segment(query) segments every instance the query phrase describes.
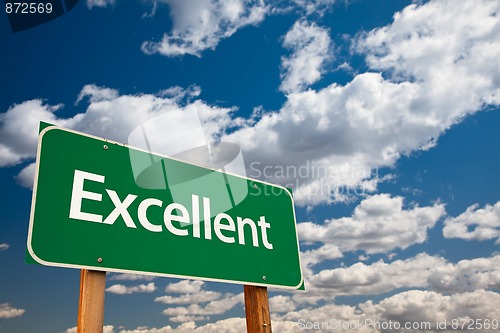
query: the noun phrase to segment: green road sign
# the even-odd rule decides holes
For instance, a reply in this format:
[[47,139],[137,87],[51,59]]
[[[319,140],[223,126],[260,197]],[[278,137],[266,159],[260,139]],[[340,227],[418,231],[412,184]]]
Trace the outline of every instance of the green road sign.
[[188,278],[296,289],[300,287],[303,279],[301,271],[294,208],[291,194],[283,187],[190,164],[118,143],[54,126],[42,130],[39,137],[37,163],[27,247],[33,259],[43,265]]

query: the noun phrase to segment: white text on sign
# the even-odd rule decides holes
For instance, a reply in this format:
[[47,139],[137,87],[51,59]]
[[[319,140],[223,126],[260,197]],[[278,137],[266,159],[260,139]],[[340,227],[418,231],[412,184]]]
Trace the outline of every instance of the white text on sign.
[[[266,221],[265,216],[260,216],[257,226],[253,219],[237,216],[236,221],[229,215],[225,213],[220,213],[215,216],[212,225],[210,198],[203,197],[201,206],[199,195],[192,194],[191,215],[183,204],[173,202],[167,205],[164,210],[163,219],[160,224],[152,223],[147,216],[148,209],[153,206],[163,208],[163,201],[155,198],[147,198],[141,201],[137,210],[137,218],[141,226],[150,232],[163,232],[163,224],[171,234],[178,236],[190,236],[189,229],[176,227],[172,222],[192,225],[192,237],[201,239],[200,212],[203,217],[203,234],[205,240],[212,240],[212,229],[218,239],[225,243],[236,243],[236,237],[239,245],[245,245],[245,230],[250,230],[252,237],[252,243],[253,247],[259,247],[259,230],[262,243],[266,249],[272,250],[273,246],[268,239],[267,230],[272,226]],[[84,181],[91,181],[105,184],[105,176],[79,170],[75,170],[74,175],[69,216],[72,219],[113,225],[120,215],[128,228],[138,228],[130,214],[128,209],[138,196],[133,194],[128,194],[122,202],[115,190],[105,189],[115,207],[104,220],[102,215],[82,211],[82,203],[84,199],[98,202],[102,201],[102,194],[84,190]],[[178,212],[176,216],[173,211]]]

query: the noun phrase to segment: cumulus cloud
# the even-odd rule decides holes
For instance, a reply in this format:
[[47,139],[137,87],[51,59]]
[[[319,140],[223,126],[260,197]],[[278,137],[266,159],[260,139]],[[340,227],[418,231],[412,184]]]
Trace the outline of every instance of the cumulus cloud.
[[325,244],[318,248],[301,252],[301,261],[303,265],[308,266],[313,266],[325,260],[330,260],[337,259],[343,257],[342,253],[338,246],[333,244]]
[[58,119],[55,112],[62,108],[61,104],[52,106],[45,104],[45,102],[39,99],[27,101],[20,104],[15,104],[8,109],[7,112],[0,114],[0,167],[11,166],[19,163],[24,160],[29,159],[34,157],[36,150],[39,122],[41,120],[56,124],[65,125],[67,121]]
[[[279,111],[262,115],[257,122],[244,122],[230,118],[231,109],[214,107],[200,101],[191,102],[185,107],[196,107],[212,119],[209,136],[217,131],[223,140],[239,144],[244,154],[249,176],[292,187],[298,205],[311,205],[347,200],[354,195],[365,195],[376,190],[378,182],[385,180],[379,177],[378,169],[393,166],[400,156],[435,145],[440,135],[468,115],[483,110],[486,105],[498,105],[500,101],[500,63],[499,26],[496,19],[499,5],[496,1],[435,1],[423,4],[413,4],[396,14],[392,24],[358,35],[352,49],[364,56],[370,69],[378,72],[361,73],[345,85],[332,84],[322,89],[292,92]],[[0,116],[0,166],[10,166],[33,158],[36,145],[36,130],[40,119],[121,141],[139,123],[179,106],[176,98],[159,95],[120,95],[115,89],[88,85],[82,89],[77,101],[88,98],[89,106],[85,113],[66,119],[58,118],[56,112],[62,105],[49,105],[41,100],[33,100],[14,105]],[[185,2],[170,3],[179,23],[174,24],[174,31],[187,31],[194,36],[200,31],[211,34],[204,23],[226,32],[234,30],[234,24],[224,25],[224,29],[211,21],[226,22],[221,17],[233,17],[238,26],[242,24],[241,15],[251,17],[252,8],[268,8],[259,3],[201,1],[193,8]],[[312,24],[298,22],[290,32],[290,42],[308,40],[309,32],[318,30],[324,41],[328,40],[325,30]],[[283,82],[289,82],[296,68],[308,67],[305,61],[298,65],[290,65]],[[229,123],[242,125],[224,136],[223,129]],[[32,169],[17,177],[19,182],[26,185]],[[178,42],[167,41],[167,49]],[[190,26],[191,20],[196,20],[195,29]],[[201,15],[207,17],[205,21],[197,19]],[[316,45],[314,36],[311,41],[309,45]],[[309,79],[297,74],[305,82]]]
[[[37,145],[39,121],[43,121],[95,135],[119,142],[126,142],[129,135],[139,125],[158,116],[168,114],[176,118],[187,112],[196,114],[199,119],[198,125],[202,124],[203,128],[202,136],[209,142],[214,142],[223,130],[232,123],[230,114],[235,108],[223,108],[211,106],[201,101],[186,102],[188,99],[199,94],[199,90],[191,87],[187,91],[177,88],[168,91],[164,91],[157,94],[119,95],[118,91],[109,88],[92,85],[87,85],[82,88],[77,100],[78,104],[87,99],[89,104],[85,112],[69,118],[58,117],[56,113],[63,105],[50,105],[42,100],[32,100],[13,105],[4,113],[0,114],[0,167],[12,166],[35,158]],[[192,129],[185,124],[181,126],[171,125],[172,130],[149,134],[165,144],[185,146],[191,144],[191,148],[199,145],[198,138],[194,136],[184,137],[184,140],[178,140],[178,136]],[[29,164],[16,178],[19,183],[27,187],[32,187],[35,168],[35,164]],[[127,113],[127,117],[122,116]]]
[[[454,332],[452,324],[454,320],[461,325],[469,320],[474,320],[478,319],[491,322],[500,317],[500,311],[497,305],[500,301],[500,294],[491,291],[479,290],[451,295],[444,295],[434,291],[409,290],[385,298],[376,303],[372,301],[368,301],[354,305],[342,305],[330,304],[281,313],[273,313],[272,320],[273,331],[282,332],[302,332],[306,329],[323,332],[335,331],[341,333],[355,332],[365,333],[388,332],[400,332],[405,329],[405,325],[409,325],[407,330],[418,332]],[[158,328],[139,327],[131,330],[121,329],[118,333],[185,333],[189,332],[218,333],[238,333],[246,331],[245,318],[227,318],[200,326],[196,326],[195,322],[187,322],[176,327],[166,326]],[[435,323],[446,323],[445,328],[438,329]],[[485,330],[478,329],[477,332],[491,332],[491,329]],[[385,329],[381,327],[389,327],[391,322],[394,329]],[[68,330],[64,333],[71,333],[76,331]],[[114,329],[111,325],[107,329]],[[115,332],[105,330],[106,333]]]
[[90,10],[91,9],[94,7],[98,7],[103,8],[114,5],[115,4],[115,0],[87,0],[87,6]]
[[[494,1],[436,1],[420,5],[414,3],[398,14],[390,25],[358,35],[353,50],[365,56],[369,68],[378,72],[361,73],[345,85],[332,84],[321,89],[289,93],[283,106],[276,112],[263,114],[255,123],[231,118],[230,113],[235,109],[214,107],[199,100],[183,104],[185,108],[196,108],[208,118],[207,135],[237,144],[242,148],[249,176],[292,187],[298,205],[314,205],[348,200],[353,196],[366,195],[376,190],[379,182],[387,179],[379,176],[378,169],[393,166],[400,156],[421,149],[429,149],[445,131],[468,115],[483,110],[486,105],[499,105],[500,91],[497,87],[500,80],[500,44],[497,37],[500,27],[495,22],[498,3]],[[89,85],[82,89],[78,101],[88,99],[89,105],[86,112],[67,119],[56,117],[61,105],[49,105],[43,100],[33,100],[14,105],[0,116],[0,166],[10,166],[33,158],[36,148],[36,134],[39,119],[123,142],[132,128],[154,116],[180,107],[178,99],[161,94],[121,95],[114,89]],[[210,31],[201,26],[227,14],[242,24],[237,18],[253,8],[267,8],[259,3],[223,2],[201,2],[193,9],[185,2],[172,2],[172,10],[178,11],[180,32],[196,17],[196,29],[189,27],[190,34]],[[296,23],[305,31],[322,28],[306,23]],[[27,170],[17,181],[26,185],[31,170]],[[229,134],[223,134],[228,125],[241,125]],[[197,20],[198,15],[207,16],[206,22]],[[166,48],[178,44],[169,41]],[[230,23],[223,29],[232,29]]]
[[154,282],[152,282],[146,285],[144,284],[133,286],[127,286],[119,284],[113,285],[107,288],[106,289],[107,292],[115,294],[123,294],[144,293],[151,293],[155,291],[156,289]]
[[[433,330],[438,331],[436,324],[437,321],[442,322],[446,321],[446,329],[450,331],[455,331],[452,326],[452,322],[455,318],[460,324],[466,324],[469,319],[493,320],[499,317],[500,311],[497,307],[491,306],[500,302],[500,294],[493,292],[482,290],[451,295],[444,295],[430,291],[413,290],[404,292],[385,299],[376,305],[372,305],[370,301],[366,303],[363,310],[369,313],[374,312],[378,315],[381,321],[387,321],[392,320],[402,324],[407,323],[419,323],[426,322],[430,323]],[[485,332],[490,331],[487,329],[482,331]],[[420,331],[429,331],[423,329]]]
[[[398,260],[388,263],[381,260],[368,265],[363,263],[357,263],[352,266],[321,270],[308,278],[307,283],[313,294],[323,295],[323,299],[327,299],[334,295],[376,295],[400,289],[425,288],[442,293],[452,293],[465,292],[483,289],[497,290],[500,286],[500,256],[498,255],[488,258],[479,258],[468,260],[462,260],[455,264],[441,257],[421,253],[415,257],[403,260]],[[293,299],[298,302],[302,302],[300,296]]]
[[[116,95],[108,93],[101,93],[101,90],[110,90],[104,87],[88,89],[86,85],[82,90],[89,99],[89,105],[85,113],[79,114],[68,121],[72,128],[88,133],[97,135],[121,142],[127,142],[128,135],[138,126],[148,120],[165,113],[181,113],[188,110],[193,111],[198,115],[206,129],[205,133],[209,139],[231,122],[229,114],[234,109],[213,107],[201,101],[196,101],[183,105],[178,103],[179,99],[175,96],[161,93],[157,95],[150,94],[128,95]],[[171,132],[178,136],[179,132],[174,132],[172,125],[172,130],[153,134],[167,141]],[[180,126],[175,126],[185,132],[191,129]],[[184,95],[183,91],[178,91],[179,94]],[[190,140],[186,136],[184,140]],[[127,117],[122,116],[127,113]]]
[[245,318],[228,318],[213,323],[209,323],[205,325],[197,327],[194,322],[187,322],[180,325],[173,329],[171,326],[166,326],[159,328],[153,328],[141,327],[131,330],[120,330],[119,333],[193,333],[240,333],[246,330]]
[[[383,299],[378,303],[369,301],[352,306],[330,304],[318,307],[304,309],[273,317],[273,325],[281,323],[290,325],[288,332],[302,332],[309,324],[309,330],[316,325],[318,331],[323,332],[332,331],[344,333],[355,331],[364,333],[413,331],[418,332],[450,332],[455,331],[452,326],[452,320],[456,320],[461,324],[470,319],[493,320],[497,318],[500,313],[496,305],[500,300],[500,294],[491,291],[479,290],[451,295],[444,295],[433,291],[409,290]],[[436,327],[437,322],[444,323],[447,320],[443,330]],[[488,330],[477,330],[481,332],[488,332]]]
[[207,302],[219,299],[221,296],[221,294],[217,292],[204,290],[196,293],[190,294],[183,294],[179,296],[175,296],[167,295],[155,298],[155,302],[160,302],[166,304],[187,304],[200,303]]
[[155,276],[125,273],[121,273],[119,274],[113,274],[108,277],[109,280],[130,281],[136,281],[140,280],[145,281],[151,281],[155,279],[156,278]]
[[427,230],[433,227],[445,212],[444,205],[436,203],[432,206],[424,207],[415,206],[404,210],[402,197],[392,197],[387,194],[372,195],[365,199],[356,207],[352,216],[335,219],[326,220],[324,224],[317,224],[310,222],[299,223],[297,229],[301,241],[310,242],[320,242],[326,244],[333,244],[343,251],[351,251],[362,250],[369,254],[389,251],[397,248],[405,249],[412,245],[424,242],[427,238]]
[[318,248],[310,250],[303,251],[300,253],[300,257],[302,269],[302,273],[307,282],[313,274],[313,267],[318,264],[326,260],[332,260],[337,259],[343,257],[343,253],[341,251],[338,246],[331,244],[324,244]]
[[109,100],[116,99],[119,95],[117,90],[109,88],[104,87],[100,87],[93,84],[88,84],[90,85],[85,85],[79,94],[76,103],[77,104],[85,98],[87,97],[91,103]]
[[198,304],[192,304],[186,307],[172,307],[165,309],[162,313],[165,315],[170,317],[170,320],[176,321],[180,321],[185,318],[192,319],[185,316],[198,316],[219,315],[224,313],[230,310],[239,304],[244,304],[243,293],[241,293],[236,295],[230,294],[225,295],[223,298],[215,300],[209,302],[205,305],[201,306]]
[[373,69],[388,71],[398,80],[412,80],[435,83],[428,87],[441,88],[436,91],[437,95],[450,88],[446,85],[439,87],[436,83],[450,80],[459,75],[461,79],[450,83],[454,90],[448,93],[458,97],[465,92],[471,97],[467,99],[461,98],[447,107],[461,106],[466,111],[475,109],[482,103],[499,103],[497,58],[500,48],[497,38],[500,31],[497,15],[500,9],[500,4],[495,0],[463,1],[458,4],[452,1],[438,0],[419,5],[413,3],[394,16],[394,22],[389,26],[372,30],[361,37],[357,45],[359,51],[367,54],[366,60]]
[[322,302],[333,302],[336,296],[369,295],[378,295],[406,289],[427,289],[444,294],[449,294],[479,290],[498,290],[500,286],[500,272],[497,267],[500,262],[500,256],[496,255],[489,258],[479,258],[452,263],[442,257],[429,255],[424,252],[414,257],[402,260],[386,261],[382,260],[369,264],[359,262],[350,266],[328,269],[324,269],[325,263],[317,269],[311,265],[303,269],[307,291],[306,293],[294,293],[290,298],[294,301],[286,304],[290,307],[301,308],[305,304],[316,306]]
[[28,188],[32,188],[33,186],[33,182],[36,170],[36,163],[31,163],[24,167],[21,171],[15,178],[18,184],[24,187]]
[[282,82],[279,89],[287,93],[302,91],[307,87],[320,79],[326,63],[332,59],[331,42],[328,30],[320,27],[313,23],[309,23],[305,21],[297,21],[284,37],[283,42],[284,47],[291,50],[292,54],[287,57],[282,57]]
[[[110,325],[104,325],[103,328],[103,333],[115,333],[114,326]],[[77,333],[77,327],[72,327],[74,328],[70,328],[63,332],[64,333]]]
[[170,326],[166,326],[159,328],[150,328],[143,326],[144,327],[139,327],[135,329],[129,330],[122,329],[119,333],[167,333],[176,332],[185,333],[189,332],[189,329],[193,328],[193,324],[189,323],[183,325],[181,325],[175,329]]
[[178,56],[188,54],[200,57],[202,51],[215,48],[221,40],[230,37],[238,30],[249,25],[256,25],[263,20],[269,9],[261,0],[234,0],[230,1],[214,0],[200,0],[187,2],[180,0],[160,0],[159,2],[167,3],[170,8],[170,14],[173,20],[173,29],[169,34],[165,33],[160,42],[148,41],[143,43],[142,50],[148,54],[158,53],[167,56]]
[[[358,35],[352,49],[365,57],[370,70],[377,71],[358,74],[346,85],[333,84],[318,90],[310,90],[288,94],[286,103],[277,112],[266,114],[255,124],[246,126],[225,138],[243,146],[246,161],[258,161],[251,170],[253,176],[293,187],[297,203],[303,205],[344,200],[354,189],[363,194],[375,190],[379,181],[377,169],[393,166],[400,156],[422,149],[428,149],[435,145],[440,135],[467,116],[484,109],[486,105],[499,105],[500,91],[498,87],[500,80],[500,45],[498,38],[500,27],[497,23],[498,1],[434,1],[422,5],[413,4],[394,16],[394,20],[390,25]],[[295,176],[301,168],[306,168],[305,177]]]
[[496,243],[500,244],[500,201],[492,205],[487,205],[483,208],[479,208],[477,204],[468,207],[466,211],[457,217],[450,217],[445,220],[445,225],[443,229],[443,235],[447,238],[459,238],[467,240],[477,240],[479,241],[497,238]]
[[181,294],[175,296],[167,295],[155,298],[155,302],[160,302],[166,304],[192,304],[203,303],[217,300],[221,298],[222,294],[218,292],[203,290],[202,287],[204,283],[203,281],[197,281],[183,280],[176,283],[172,283],[167,286],[165,290],[168,293]]
[[[243,304],[243,294],[234,295],[228,294],[223,295],[222,293],[203,289],[204,282],[196,280],[183,280],[178,282],[168,284],[165,291],[170,294],[179,294],[177,295],[166,295],[155,298],[155,302],[159,302],[170,305],[187,304],[190,306],[170,307],[164,310],[163,314],[169,316],[171,321],[176,322],[193,322],[207,319],[209,315],[223,314],[231,309],[238,304]],[[203,303],[207,304],[201,305]]]
[[86,0],[87,7],[90,9],[91,9],[94,7],[98,7],[103,8],[114,5],[115,4],[115,0]]
[[[342,321],[350,321],[355,322],[360,321],[364,321],[365,315],[356,310],[355,306],[328,304],[329,305],[319,306],[312,308],[308,308],[295,311],[291,311],[283,315],[276,315],[272,318],[274,326],[288,324],[286,332],[303,332],[307,329],[322,332],[332,331],[344,333],[348,331],[338,327],[331,327],[330,324],[340,323]],[[366,327],[353,326],[350,331],[361,332],[374,332]]]
[[0,318],[12,318],[21,316],[25,313],[24,309],[15,308],[10,305],[11,304],[5,303],[1,303],[0,306]]
[[438,266],[431,270],[427,279],[428,285],[431,289],[441,292],[457,292],[470,291],[478,289],[487,289],[498,290],[500,287],[500,254],[489,258],[477,258],[469,260],[462,260],[455,264],[449,264]]
[[238,333],[245,332],[246,328],[246,323],[244,318],[226,318],[228,319],[221,320],[214,323],[210,323],[196,328],[192,332],[209,333],[217,333],[221,332],[226,333]]
[[337,1],[335,0],[293,0],[293,3],[299,8],[304,10],[305,14],[309,15],[314,14],[322,16],[327,11],[331,9],[333,4]]
[[416,257],[404,260],[398,260],[388,263],[381,260],[370,265],[362,263],[357,263],[351,266],[333,269],[322,270],[310,278],[308,282],[314,287],[325,289],[332,289],[328,294],[341,295],[356,295],[379,294],[402,288],[420,288],[428,286],[427,278],[428,278],[432,269],[445,265],[447,261],[442,258],[430,256],[426,254],[419,254]]
[[172,293],[187,294],[200,292],[202,287],[205,283],[203,281],[195,280],[181,280],[181,281],[174,283],[172,283],[168,284],[165,290],[168,293]]
[[281,295],[277,295],[269,298],[269,302],[270,312],[273,313],[278,313],[291,311],[295,310],[296,306],[292,298],[288,296]]

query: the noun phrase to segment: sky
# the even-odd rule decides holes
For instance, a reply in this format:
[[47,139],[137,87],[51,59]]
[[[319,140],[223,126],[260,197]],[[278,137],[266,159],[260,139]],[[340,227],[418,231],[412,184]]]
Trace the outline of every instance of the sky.
[[[83,0],[64,15],[39,26],[13,33],[6,14],[0,14],[0,176],[1,180],[0,255],[0,332],[76,333],[80,270],[24,263],[40,120],[124,143],[137,125],[176,110],[197,110],[207,142],[230,142],[240,146],[247,176],[293,188],[305,292],[269,288],[269,301],[274,332],[330,331],[341,332],[444,332],[469,327],[478,332],[496,332],[500,318],[500,195],[500,144],[500,2],[494,0],[452,1],[312,0],[271,1],[219,0]],[[246,331],[242,285],[125,274],[107,273],[104,333],[239,332]],[[193,139],[186,124],[170,144],[173,148]]]

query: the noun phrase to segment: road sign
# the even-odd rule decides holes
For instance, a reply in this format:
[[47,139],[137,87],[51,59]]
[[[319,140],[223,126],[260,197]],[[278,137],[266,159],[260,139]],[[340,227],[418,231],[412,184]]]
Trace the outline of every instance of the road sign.
[[147,274],[296,289],[301,286],[303,279],[301,270],[293,200],[289,191],[283,187],[187,163],[107,140],[55,126],[51,126],[42,130],[39,137],[37,161],[28,239],[28,253],[39,263],[44,265],[108,271]]

